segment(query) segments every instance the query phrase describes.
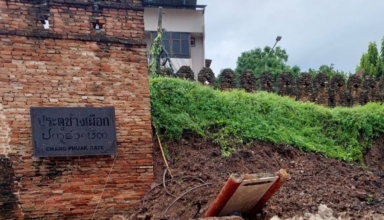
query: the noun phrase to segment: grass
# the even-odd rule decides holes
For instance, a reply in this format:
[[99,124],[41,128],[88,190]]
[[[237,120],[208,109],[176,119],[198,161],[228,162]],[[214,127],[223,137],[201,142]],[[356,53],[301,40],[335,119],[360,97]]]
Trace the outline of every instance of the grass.
[[222,155],[229,155],[237,146],[246,144],[258,140],[266,141],[278,144],[289,144],[302,150],[314,152],[349,162],[362,162],[363,152],[370,147],[374,139],[384,132],[384,106],[380,103],[370,103],[366,105],[349,108],[338,107],[333,109],[316,105],[312,103],[302,103],[287,97],[282,97],[272,93],[262,92],[252,94],[239,90],[223,92],[192,82],[171,78],[151,78],[150,82],[152,122],[156,129],[163,138],[179,141],[184,131],[190,131],[212,140],[222,147]]

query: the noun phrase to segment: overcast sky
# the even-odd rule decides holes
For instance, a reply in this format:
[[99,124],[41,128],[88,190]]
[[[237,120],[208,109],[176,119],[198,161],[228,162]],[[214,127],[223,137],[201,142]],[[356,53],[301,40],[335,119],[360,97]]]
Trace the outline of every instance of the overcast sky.
[[208,5],[205,12],[206,38],[206,58],[213,60],[211,67],[217,75],[222,68],[235,68],[237,58],[241,53],[258,47],[271,46],[275,43],[276,36],[280,35],[283,39],[276,45],[286,49],[289,56],[288,65],[298,65],[303,72],[311,68],[317,68],[324,64],[334,64],[335,69],[354,72],[362,54],[366,52],[370,41],[376,41],[379,47],[384,33],[384,0],[198,0],[198,4]]

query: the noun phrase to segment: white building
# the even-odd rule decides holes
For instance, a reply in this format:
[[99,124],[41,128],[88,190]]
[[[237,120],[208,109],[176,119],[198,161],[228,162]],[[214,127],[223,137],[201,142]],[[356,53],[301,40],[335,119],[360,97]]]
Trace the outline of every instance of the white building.
[[182,65],[190,66],[194,72],[196,77],[201,68],[205,66],[205,21],[204,19],[205,5],[197,5],[197,0],[143,0],[145,30],[148,55],[153,41],[156,36],[158,21],[158,7],[162,5],[164,13],[162,17],[162,26],[165,31],[163,34],[163,43],[170,57],[175,73]]

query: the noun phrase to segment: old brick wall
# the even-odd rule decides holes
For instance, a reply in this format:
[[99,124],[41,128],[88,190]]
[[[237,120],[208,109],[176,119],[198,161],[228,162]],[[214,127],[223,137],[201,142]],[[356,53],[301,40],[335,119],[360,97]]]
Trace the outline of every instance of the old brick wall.
[[[351,75],[346,79],[340,75],[335,75],[330,77],[323,73],[318,73],[312,76],[308,73],[300,73],[296,78],[289,72],[281,73],[274,77],[270,72],[264,72],[257,78],[252,71],[248,70],[244,71],[238,76],[228,77],[228,73],[234,72],[230,69],[224,69],[216,79],[214,74],[210,69],[204,67],[198,74],[199,78],[198,81],[204,84],[205,80],[204,76],[206,69],[210,70],[210,81],[214,82],[218,81],[217,84],[213,83],[208,84],[222,90],[235,89],[243,89],[247,92],[252,93],[262,91],[272,92],[282,96],[288,96],[298,101],[309,102],[314,102],[317,104],[330,107],[364,105],[370,102],[384,102],[384,77],[378,78],[371,78],[367,76]],[[177,77],[182,78],[179,74]]]
[[339,106],[346,106],[347,104],[347,97],[345,89],[345,80],[340,75],[336,75],[330,79],[330,88],[329,92],[331,100],[330,102],[329,102],[332,107]]
[[[0,0],[0,154],[9,160],[13,186],[9,186],[16,198],[11,200],[15,215],[27,219],[37,218],[52,219],[92,219],[107,219],[116,214],[125,214],[138,205],[153,179],[152,155],[152,144],[146,50],[144,35],[143,10],[140,1],[100,1],[98,9],[94,7],[94,0],[70,0],[26,1]],[[30,106],[60,106],[75,107],[92,106],[96,107],[115,106],[117,131],[117,156],[38,158],[32,157],[32,142],[29,110]],[[40,19],[49,19],[50,29],[44,29]],[[99,33],[93,28],[96,22],[101,28]],[[0,207],[4,205],[0,200]]]
[[[0,155],[6,155],[10,150],[9,142],[10,138],[9,139],[10,128],[7,123],[4,112],[4,109],[1,103],[0,104],[0,145]],[[2,101],[2,97],[0,97],[0,101]],[[0,81],[0,83],[4,84],[5,83]],[[2,89],[0,86],[0,91],[2,91]]]
[[295,80],[292,74],[290,73],[281,73],[277,78],[277,86],[278,90],[277,93],[282,96],[289,96],[292,98],[296,98],[297,96],[296,85]]
[[19,209],[18,211],[18,205],[16,197],[14,193],[14,183],[13,185],[14,177],[14,172],[10,163],[9,158],[2,156],[0,159],[0,219],[14,219],[21,218],[21,213]]
[[311,97],[312,97],[312,90],[313,80],[309,73],[302,73],[297,80],[297,95],[296,99],[305,102],[313,101]]

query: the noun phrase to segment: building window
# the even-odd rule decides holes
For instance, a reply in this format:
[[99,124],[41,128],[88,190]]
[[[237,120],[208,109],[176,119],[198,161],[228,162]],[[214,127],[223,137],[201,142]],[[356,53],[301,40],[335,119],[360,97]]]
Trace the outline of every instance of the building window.
[[196,38],[192,37],[190,42],[191,46],[191,47],[195,47],[195,39]]
[[[163,35],[163,43],[164,47],[168,53],[171,58],[184,58],[189,59],[190,57],[190,34],[188,33],[174,32],[164,32]],[[151,32],[152,41],[152,43],[155,38],[157,34],[157,32]]]

